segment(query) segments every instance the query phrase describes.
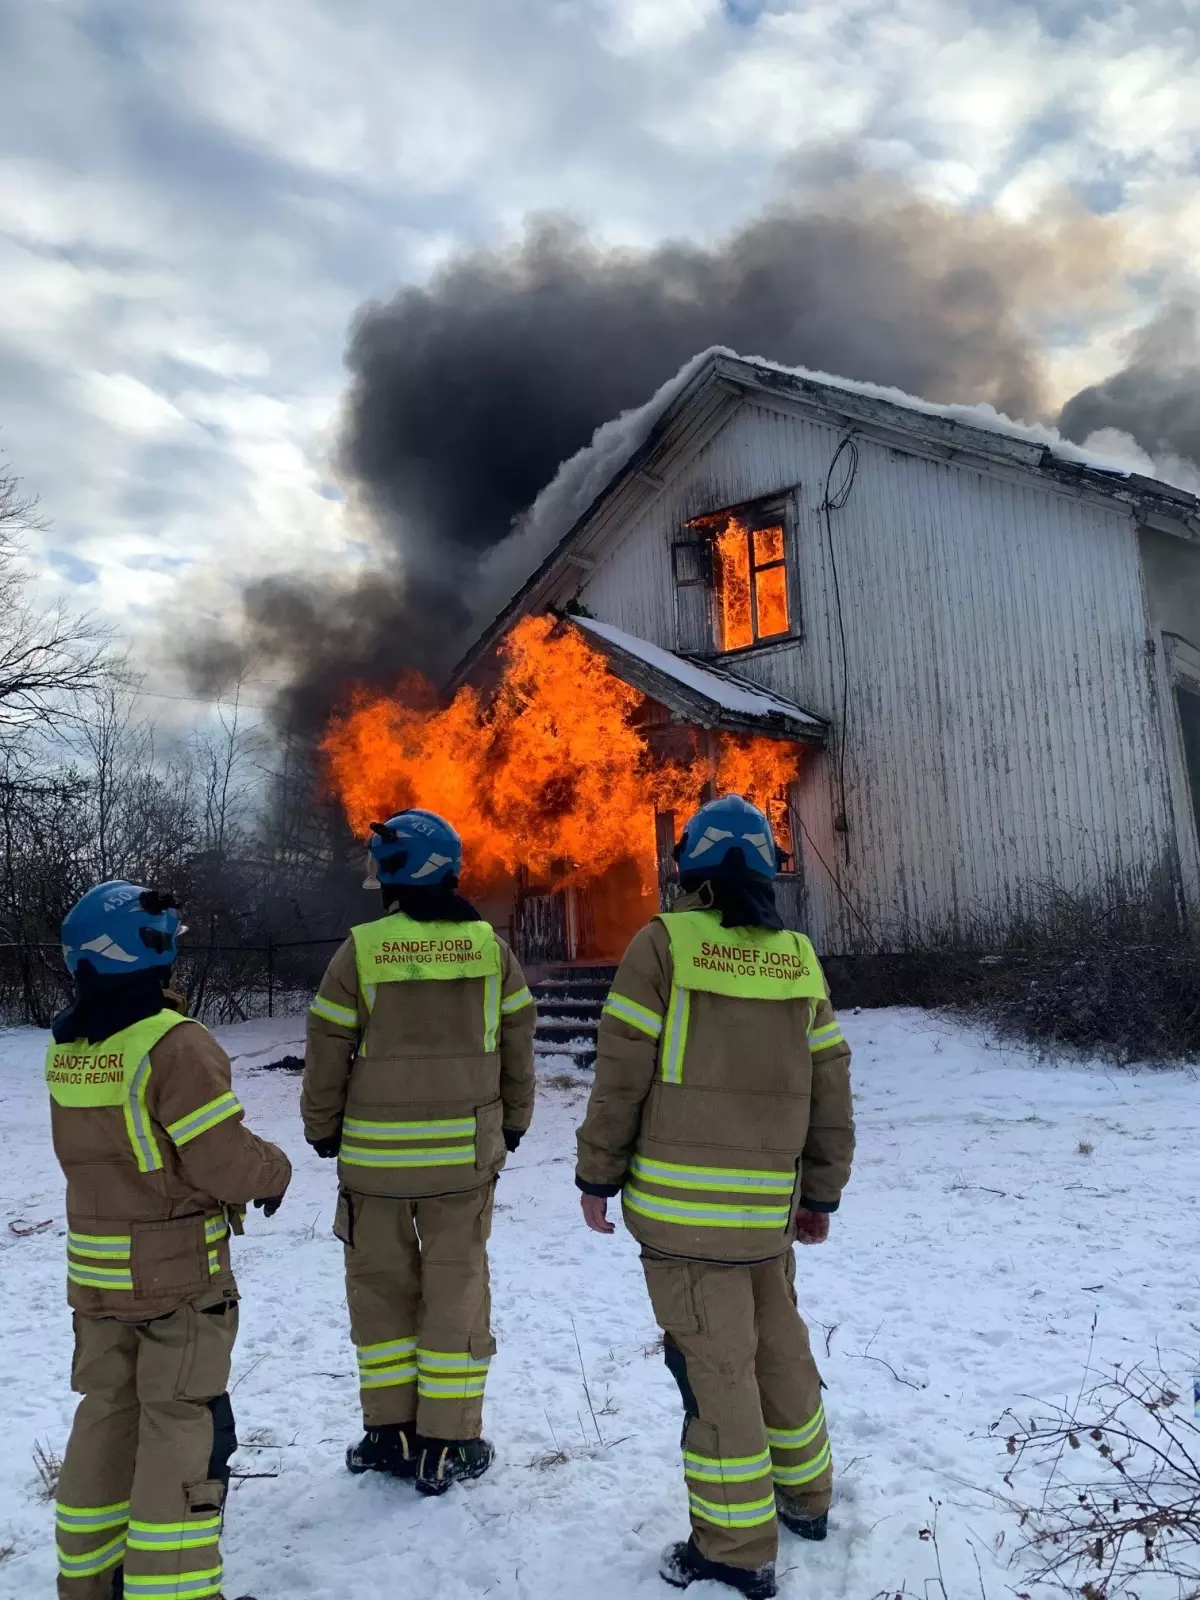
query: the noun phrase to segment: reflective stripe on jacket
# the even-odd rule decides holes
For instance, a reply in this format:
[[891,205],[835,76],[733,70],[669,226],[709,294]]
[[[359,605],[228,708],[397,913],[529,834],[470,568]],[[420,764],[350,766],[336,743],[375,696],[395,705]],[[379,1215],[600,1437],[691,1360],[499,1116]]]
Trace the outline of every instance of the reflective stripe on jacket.
[[243,1109],[231,1089],[229,1060],[205,1028],[166,1008],[99,1043],[51,1041],[45,1057],[55,1151],[67,1179],[67,1267],[69,1303],[84,1315],[138,1321],[166,1314],[192,1299],[236,1296],[228,1248],[229,1218],[254,1199],[284,1194],[291,1169],[281,1150],[256,1138],[243,1125]]
[[469,1190],[491,1181],[506,1159],[502,1128],[523,1132],[531,1120],[534,1088],[533,1049],[535,1006],[517,961],[487,923],[421,923],[394,912],[355,929],[330,964],[310,1011],[302,1108],[307,1139],[314,1141],[340,1134],[339,1173],[343,1186],[358,1193],[410,1198]]
[[788,1247],[800,1199],[819,1209],[835,1209],[848,1175],[854,1143],[847,1047],[830,1005],[820,965],[806,937],[797,933],[724,929],[717,915],[684,903],[682,910],[662,916],[637,935],[628,949],[603,1011],[594,1087],[579,1138],[578,1177],[591,1187],[622,1188],[626,1225],[647,1248],[666,1255],[721,1261],[764,1260]]

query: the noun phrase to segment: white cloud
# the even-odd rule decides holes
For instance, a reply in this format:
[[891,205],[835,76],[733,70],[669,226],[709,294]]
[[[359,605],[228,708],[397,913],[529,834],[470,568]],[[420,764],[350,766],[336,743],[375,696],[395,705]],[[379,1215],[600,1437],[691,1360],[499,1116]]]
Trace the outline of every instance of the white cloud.
[[722,16],[721,0],[607,0],[599,7],[602,20],[600,37],[605,47],[620,55],[639,55],[677,48],[703,32]]
[[80,375],[77,381],[83,409],[89,410],[110,426],[142,439],[163,438],[183,432],[186,428],[185,419],[174,404],[137,378],[126,372],[111,373],[89,372]]

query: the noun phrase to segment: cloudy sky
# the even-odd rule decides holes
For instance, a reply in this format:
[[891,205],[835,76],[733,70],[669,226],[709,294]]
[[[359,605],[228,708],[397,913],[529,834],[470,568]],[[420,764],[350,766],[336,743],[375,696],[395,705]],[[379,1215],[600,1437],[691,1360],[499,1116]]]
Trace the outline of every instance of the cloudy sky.
[[645,247],[670,236],[711,243],[794,185],[817,151],[840,150],[953,206],[1026,222],[1071,205],[1112,219],[1112,289],[1074,316],[1060,305],[1047,362],[1056,401],[1119,367],[1129,333],[1194,282],[1200,255],[1200,41],[1195,0],[640,0],[31,0],[0,7],[0,449],[41,499],[53,529],[36,551],[44,575],[136,633],[178,605],[214,608],[240,579],[361,560],[365,546],[344,504],[333,460],[349,321],[362,303],[424,280],[456,252],[517,239],[530,212],[569,212],[601,242]]

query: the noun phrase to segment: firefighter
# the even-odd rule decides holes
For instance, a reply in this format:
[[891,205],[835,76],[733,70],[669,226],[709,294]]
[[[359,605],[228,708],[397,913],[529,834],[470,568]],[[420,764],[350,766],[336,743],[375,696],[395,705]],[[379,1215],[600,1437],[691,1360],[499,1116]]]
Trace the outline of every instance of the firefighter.
[[46,1064],[54,1148],[67,1180],[67,1295],[74,1314],[73,1389],[81,1395],[57,1487],[58,1595],[71,1600],[200,1600],[219,1595],[222,1575],[219,1538],[236,1436],[227,1386],[238,1319],[238,1292],[230,1262],[229,1233],[241,1233],[243,1209],[253,1201],[269,1216],[279,1207],[292,1175],[287,1156],[246,1129],[225,1052],[167,988],[181,927],[173,897],[120,880],[92,887],[62,925],[63,952],[76,986],[75,1002],[55,1019]]
[[457,890],[463,846],[452,826],[427,810],[410,809],[372,826],[369,852],[382,890],[384,915],[353,930],[328,967],[309,1015],[302,1107],[306,1138],[320,1157],[338,1157],[340,1188],[334,1231],[344,1246],[349,1327],[356,1350],[365,1436],[346,1452],[350,1472],[379,1471],[410,1479],[426,1495],[442,1495],[455,1481],[480,1477],[493,1462],[494,1447],[481,1437],[484,1388],[492,1354],[487,1244],[491,1229],[495,1179],[531,1121],[534,1097],[534,1002],[516,958]]
[[651,1303],[664,1337],[665,1359],[685,1405],[683,1462],[693,1535],[665,1550],[660,1573],[675,1588],[712,1578],[756,1599],[776,1595],[777,1518],[804,1539],[825,1538],[833,1471],[817,1370],[795,1298],[793,1242],[823,1243],[850,1171],[854,1139],[848,1049],[832,1009],[821,969],[807,937],[783,929],[772,889],[779,859],[767,817],[736,795],[704,805],[688,824],[676,852],[683,896],[632,939],[604,1007],[594,1085],[578,1141],[577,1185],[587,1226],[608,1235],[607,1201],[621,1191],[625,1224],[638,1242]]

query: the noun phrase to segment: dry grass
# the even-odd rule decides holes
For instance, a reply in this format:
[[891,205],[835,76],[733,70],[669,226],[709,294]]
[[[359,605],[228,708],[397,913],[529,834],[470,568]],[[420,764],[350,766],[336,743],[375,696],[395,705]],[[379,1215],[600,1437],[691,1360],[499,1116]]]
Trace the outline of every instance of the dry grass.
[[568,1464],[570,1459],[569,1454],[561,1448],[554,1448],[532,1458],[529,1464],[529,1470],[547,1471]]
[[1095,1146],[1093,1142],[1081,1139],[1078,1143],[1076,1149],[1077,1154],[1084,1157],[1091,1157],[1095,1152]]
[[0,1564],[9,1559],[16,1553],[16,1545],[15,1541],[9,1540],[0,1543]]
[[35,1440],[32,1453],[34,1465],[38,1479],[37,1498],[43,1503],[51,1503],[56,1499],[59,1480],[63,1463],[61,1458],[51,1445]]
[[565,1072],[558,1072],[538,1081],[540,1086],[562,1089],[579,1089],[588,1087],[588,1079]]
[[1200,1054],[1200,936],[1186,928],[1169,892],[1135,894],[1114,883],[1102,894],[1086,897],[1045,890],[1037,913],[1007,926],[913,931],[907,948],[890,954],[830,956],[825,963],[837,1007],[905,1005],[944,1010],[988,1025],[1004,1038],[1028,1044],[1050,1056],[1079,1053],[1117,1064],[1180,1062]]

